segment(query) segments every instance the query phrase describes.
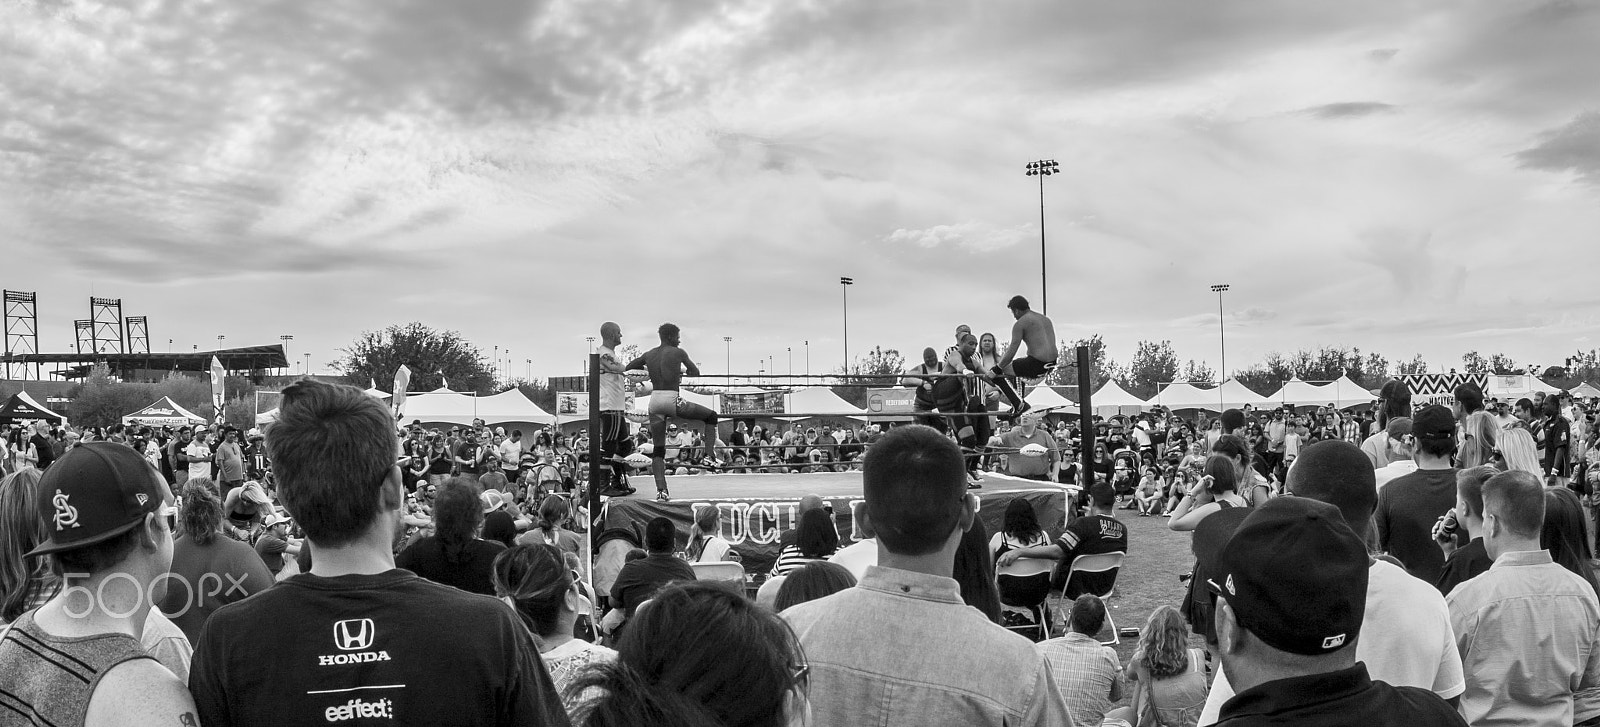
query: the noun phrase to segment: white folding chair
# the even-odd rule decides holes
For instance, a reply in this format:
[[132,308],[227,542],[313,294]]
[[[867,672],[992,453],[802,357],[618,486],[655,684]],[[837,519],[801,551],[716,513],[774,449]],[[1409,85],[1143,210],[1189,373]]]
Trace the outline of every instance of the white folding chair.
[[[1073,559],[1065,582],[1067,589],[1071,587],[1073,576],[1079,573],[1090,573],[1119,572],[1126,557],[1126,551],[1117,551],[1112,553],[1079,555]],[[1094,595],[1106,602],[1106,624],[1111,630],[1111,640],[1101,642],[1108,645],[1120,644],[1120,636],[1111,613],[1113,606],[1110,602],[1115,590],[1115,577],[1113,576],[1112,585],[1103,593],[1084,592],[1085,594]]]
[[743,585],[746,577],[742,563],[729,561],[697,563],[689,563],[698,581],[730,581]]
[[1011,626],[1006,628],[1020,632],[1037,629],[1039,642],[1049,637],[1048,601],[1051,575],[1057,563],[1055,559],[1035,558],[1019,558],[1010,565],[997,568],[996,578],[1003,609],[1028,613],[1035,621],[1034,625]]

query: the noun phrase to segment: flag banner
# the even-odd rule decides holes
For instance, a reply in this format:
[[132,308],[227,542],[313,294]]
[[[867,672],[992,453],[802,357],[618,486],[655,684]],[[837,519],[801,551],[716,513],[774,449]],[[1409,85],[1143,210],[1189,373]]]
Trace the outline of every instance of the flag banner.
[[401,365],[395,373],[392,401],[393,413],[397,422],[403,418],[405,401],[411,375],[408,367]]
[[912,388],[874,388],[868,390],[867,411],[874,413],[914,413],[916,409],[915,405],[916,389]]
[[225,371],[217,357],[213,356],[211,361],[210,368],[213,403],[215,414],[215,422],[220,424],[225,422],[226,399],[225,388]]
[[556,396],[555,415],[564,418],[587,418],[589,414],[589,394],[585,392],[558,392]]
[[1443,373],[1445,374],[1429,374],[1407,375],[1401,377],[1411,391],[1413,407],[1425,404],[1438,404],[1448,406],[1455,403],[1453,391],[1459,385],[1469,383],[1476,385],[1481,392],[1486,390],[1489,376],[1484,374]]
[[726,416],[735,416],[757,414],[781,415],[785,413],[785,394],[781,392],[759,392],[757,393],[726,393],[720,394],[721,415]]

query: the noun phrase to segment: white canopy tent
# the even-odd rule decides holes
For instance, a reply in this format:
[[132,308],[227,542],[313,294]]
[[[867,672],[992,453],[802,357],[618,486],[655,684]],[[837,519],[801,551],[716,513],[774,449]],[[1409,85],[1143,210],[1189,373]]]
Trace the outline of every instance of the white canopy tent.
[[1033,411],[1046,412],[1061,414],[1080,414],[1079,406],[1049,386],[1038,386],[1029,391],[1023,399],[1031,406]]
[[1326,388],[1328,384],[1314,384],[1301,380],[1296,376],[1292,376],[1277,392],[1268,397],[1274,404],[1286,404],[1294,406],[1304,406],[1324,404],[1329,401],[1329,393]]
[[1534,375],[1492,375],[1488,377],[1488,387],[1484,393],[1486,397],[1493,397],[1503,399],[1530,396],[1534,393],[1542,392],[1548,394],[1559,393],[1561,390],[1546,383]]
[[1129,393],[1114,380],[1110,380],[1090,396],[1090,402],[1096,415],[1108,416],[1141,412],[1147,408],[1147,402]]
[[841,415],[859,421],[866,421],[866,416],[855,416],[867,414],[865,410],[851,404],[840,397],[830,389],[823,387],[806,387],[785,395],[785,416],[779,418],[788,421],[793,421],[823,415]]
[[1591,384],[1584,382],[1568,391],[1574,398],[1600,398],[1600,389]]
[[170,426],[175,427],[204,423],[204,419],[182,407],[167,396],[157,401],[121,418],[122,424],[127,425],[135,424],[154,427]]
[[363,392],[370,396],[381,399],[390,399],[392,395],[374,387],[366,390]]
[[1172,410],[1199,409],[1218,412],[1227,407],[1220,406],[1219,393],[1215,388],[1204,389],[1187,382],[1174,382],[1159,390],[1151,401]]
[[481,419],[491,426],[508,423],[553,424],[555,418],[538,407],[516,388],[498,394],[480,397],[444,390],[407,396],[402,420],[453,425],[470,425],[474,419]]

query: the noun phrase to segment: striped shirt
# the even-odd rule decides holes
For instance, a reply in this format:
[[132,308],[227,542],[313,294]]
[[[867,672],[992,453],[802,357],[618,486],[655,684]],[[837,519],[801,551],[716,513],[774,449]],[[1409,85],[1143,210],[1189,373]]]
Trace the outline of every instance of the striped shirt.
[[827,556],[817,557],[809,557],[802,554],[798,546],[790,544],[782,549],[772,572],[773,576],[785,575],[811,562],[827,560]]
[[111,633],[88,637],[63,638],[47,634],[34,623],[32,611],[18,618],[0,642],[0,724],[43,724],[63,726],[83,724],[91,697],[101,678],[114,667],[131,660],[152,658],[137,639],[125,634]]

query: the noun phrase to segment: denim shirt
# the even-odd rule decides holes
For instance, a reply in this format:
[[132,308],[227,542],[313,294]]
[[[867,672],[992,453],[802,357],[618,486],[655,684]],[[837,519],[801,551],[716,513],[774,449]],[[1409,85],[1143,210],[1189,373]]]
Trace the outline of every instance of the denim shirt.
[[856,587],[788,609],[782,613],[796,631],[810,666],[809,697],[814,724],[823,727],[860,725],[936,727],[1072,725],[1065,703],[1045,660],[1026,639],[988,620],[979,610],[964,605],[954,579],[872,565]]

